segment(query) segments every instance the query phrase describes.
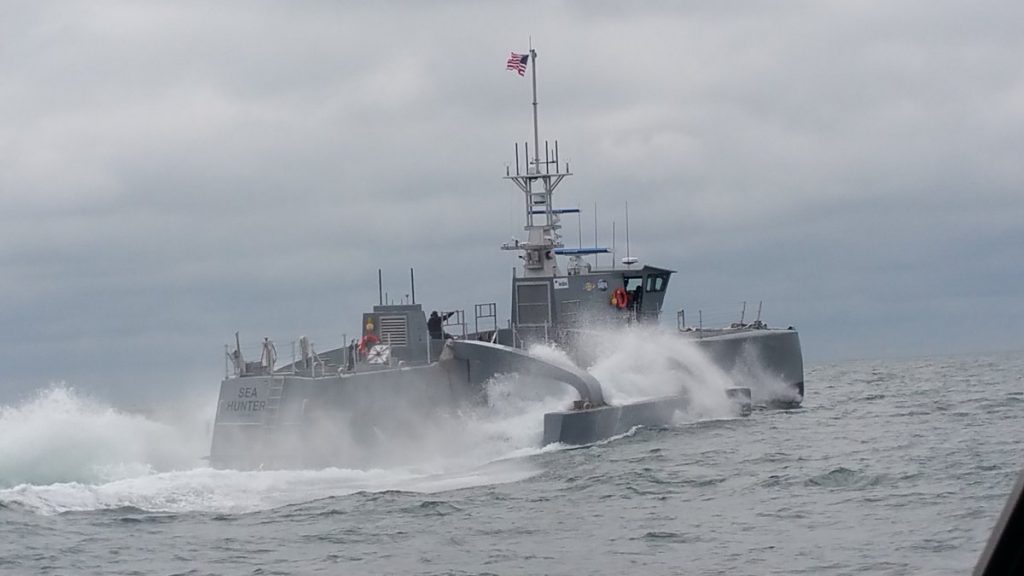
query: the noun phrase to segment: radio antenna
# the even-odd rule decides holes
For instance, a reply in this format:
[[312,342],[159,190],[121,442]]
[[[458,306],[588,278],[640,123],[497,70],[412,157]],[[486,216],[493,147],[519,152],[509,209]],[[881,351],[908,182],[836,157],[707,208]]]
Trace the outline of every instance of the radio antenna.
[[[629,222],[628,203],[628,199],[625,203],[625,229],[626,249],[627,253],[626,260],[630,260],[631,256],[630,254],[629,231]],[[626,265],[629,267],[629,264]]]
[[612,226],[612,269],[615,269],[616,265],[616,223],[613,219]]

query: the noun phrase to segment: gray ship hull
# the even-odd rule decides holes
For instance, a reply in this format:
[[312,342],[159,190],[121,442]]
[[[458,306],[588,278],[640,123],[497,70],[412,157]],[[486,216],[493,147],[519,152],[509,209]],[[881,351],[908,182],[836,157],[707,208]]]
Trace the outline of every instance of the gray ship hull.
[[211,450],[211,463],[216,467],[243,469],[266,468],[315,468],[328,466],[382,464],[375,449],[381,442],[414,444],[424,427],[464,408],[483,401],[482,388],[471,384],[457,364],[443,362],[417,367],[312,377],[289,374],[278,374],[226,379],[222,382]]
[[777,408],[796,408],[802,403],[804,395],[804,373],[801,346],[798,332],[792,329],[741,329],[686,333],[703,352],[738,385],[750,388],[754,404]]
[[[584,371],[551,364],[515,348],[495,344],[452,340],[439,361],[419,366],[327,375],[314,377],[285,373],[227,378],[222,382],[211,451],[211,463],[217,467],[243,469],[383,465],[378,447],[385,443],[415,449],[418,443],[429,437],[432,429],[487,403],[485,382],[497,374],[513,372],[574,388],[580,396],[571,409],[545,414],[542,443],[588,444],[624,433],[636,426],[660,427],[673,424],[689,407],[686,393],[622,405],[606,404],[599,383]],[[753,397],[754,404],[796,406],[802,400],[803,384],[802,360],[797,332],[790,330],[744,330],[688,337],[720,368],[731,375],[737,386],[751,390],[736,403],[735,415],[742,415]]]
[[[708,357],[716,367],[728,374],[735,387],[726,391],[733,403],[733,416],[747,416],[752,405],[773,408],[796,408],[802,403],[804,390],[802,353],[798,333],[794,330],[740,329],[685,333]],[[601,406],[582,410],[570,410],[545,414],[543,444],[558,442],[571,445],[588,444],[626,433],[637,426],[670,426],[688,411],[691,403],[687,395],[683,394],[620,405]],[[688,376],[686,366],[681,366],[680,377]],[[741,394],[731,394],[739,391],[746,391]]]

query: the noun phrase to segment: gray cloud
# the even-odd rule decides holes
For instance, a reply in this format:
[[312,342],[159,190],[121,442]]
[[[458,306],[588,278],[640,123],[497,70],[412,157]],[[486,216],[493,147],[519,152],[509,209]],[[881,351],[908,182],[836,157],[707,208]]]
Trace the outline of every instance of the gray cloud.
[[[238,328],[254,342],[266,334],[284,343],[306,333],[326,348],[357,331],[358,313],[377,301],[376,270],[383,267],[390,296],[405,296],[409,266],[417,268],[417,297],[429,307],[456,308],[493,300],[507,317],[509,275],[515,260],[496,246],[520,229],[518,192],[500,179],[512,157],[512,143],[530,138],[529,81],[503,70],[508,50],[524,50],[530,34],[538,48],[542,138],[556,138],[576,175],[559,189],[565,205],[598,206],[600,243],[609,243],[615,219],[619,252],[624,250],[624,202],[629,200],[632,254],[679,271],[666,309],[704,310],[709,318],[727,319],[763,299],[768,322],[800,327],[808,359],[1002,348],[1024,345],[1021,272],[1024,94],[1018,5],[944,2],[852,3],[649,3],[627,10],[612,2],[522,3],[36,3],[6,8],[0,23],[0,325],[0,401],[55,379],[136,402],[161,395],[169,387],[214,388],[221,369],[221,348]],[[593,243],[593,215],[582,216],[583,244]],[[569,218],[564,232],[568,245],[577,243],[576,221]]]

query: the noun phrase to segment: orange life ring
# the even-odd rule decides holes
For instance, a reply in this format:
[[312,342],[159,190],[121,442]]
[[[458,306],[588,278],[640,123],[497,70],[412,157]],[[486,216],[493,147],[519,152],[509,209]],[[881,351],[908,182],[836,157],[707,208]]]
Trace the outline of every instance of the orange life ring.
[[612,304],[616,306],[620,309],[624,309],[627,307],[629,300],[629,296],[625,289],[621,287],[614,289],[612,300]]
[[367,352],[372,346],[380,343],[379,339],[374,333],[370,333],[363,336],[360,340],[358,346],[358,350],[361,355],[365,356]]

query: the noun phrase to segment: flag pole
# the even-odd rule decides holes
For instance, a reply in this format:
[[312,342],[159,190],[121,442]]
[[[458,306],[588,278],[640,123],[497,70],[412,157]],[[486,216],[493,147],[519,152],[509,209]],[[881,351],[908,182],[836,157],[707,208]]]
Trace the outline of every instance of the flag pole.
[[535,144],[534,149],[535,153],[534,162],[535,167],[538,172],[540,171],[539,164],[539,147],[538,124],[538,108],[537,95],[536,72],[537,66],[536,61],[537,55],[532,46],[532,39],[531,37],[530,48],[530,57],[532,61],[532,79],[533,101],[534,141]]

